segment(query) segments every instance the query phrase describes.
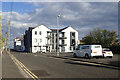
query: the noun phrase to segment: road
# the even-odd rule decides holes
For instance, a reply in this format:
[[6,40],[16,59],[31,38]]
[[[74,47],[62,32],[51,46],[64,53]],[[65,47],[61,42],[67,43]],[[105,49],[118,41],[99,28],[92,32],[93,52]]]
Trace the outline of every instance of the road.
[[10,53],[12,54],[22,63],[32,72],[37,76],[40,78],[118,78],[119,71],[116,69],[109,68],[105,67],[101,67],[96,65],[92,65],[86,64],[81,62],[77,63],[74,61],[66,59],[62,59],[58,58],[49,57],[38,55],[24,53],[20,53],[12,52]]

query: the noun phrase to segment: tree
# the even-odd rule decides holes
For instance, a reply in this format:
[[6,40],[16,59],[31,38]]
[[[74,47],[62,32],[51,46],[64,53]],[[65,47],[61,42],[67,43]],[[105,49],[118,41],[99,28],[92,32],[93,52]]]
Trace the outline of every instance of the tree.
[[99,44],[103,46],[104,47],[109,47],[111,45],[112,41],[116,40],[117,36],[118,37],[115,31],[111,31],[105,30],[107,29],[101,30],[100,28],[96,28],[98,29],[95,29],[89,33],[89,34],[82,38],[82,41],[87,44]]
[[[1,14],[0,14],[0,49],[4,46],[4,43],[5,43],[6,38],[4,38],[4,36],[2,35]],[[0,51],[1,51],[1,50]]]
[[0,50],[2,46],[2,30],[1,19],[1,14],[0,17]]

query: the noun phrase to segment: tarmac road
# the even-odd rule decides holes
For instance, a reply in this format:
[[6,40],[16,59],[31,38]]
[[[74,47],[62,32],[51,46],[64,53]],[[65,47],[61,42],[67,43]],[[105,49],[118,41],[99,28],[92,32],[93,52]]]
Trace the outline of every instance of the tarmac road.
[[119,76],[118,77],[119,73],[119,70],[115,69],[107,68],[108,67],[103,67],[96,65],[92,65],[86,64],[81,62],[77,63],[75,61],[63,59],[50,57],[40,56],[32,54],[21,53],[11,52],[17,59],[21,62],[31,71],[40,78],[118,78]]

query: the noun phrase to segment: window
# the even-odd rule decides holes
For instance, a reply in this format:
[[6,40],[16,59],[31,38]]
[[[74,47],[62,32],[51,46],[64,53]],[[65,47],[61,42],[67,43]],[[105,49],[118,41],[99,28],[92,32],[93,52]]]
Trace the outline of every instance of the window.
[[37,39],[35,37],[35,42],[37,42]]
[[35,31],[35,35],[37,35],[37,31]]
[[89,46],[82,46],[81,49],[89,49]]
[[39,35],[41,35],[41,31],[40,30]]
[[64,40],[62,40],[62,44],[64,44]]
[[40,44],[42,41],[42,39],[40,39]]
[[63,31],[62,33],[62,37],[65,37],[65,33]]
[[72,45],[75,45],[75,39],[72,39]]

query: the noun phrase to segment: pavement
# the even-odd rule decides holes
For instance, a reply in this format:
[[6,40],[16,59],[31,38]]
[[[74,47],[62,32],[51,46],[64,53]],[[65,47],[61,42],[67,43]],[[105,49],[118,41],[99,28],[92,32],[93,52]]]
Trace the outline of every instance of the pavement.
[[22,78],[20,79],[24,78],[22,74],[15,63],[13,61],[10,57],[7,52],[3,52],[2,57],[2,80],[6,80],[7,78],[7,80],[11,79],[12,80],[13,78],[15,79],[19,79]]
[[77,61],[66,59],[59,58],[55,57],[48,57],[40,55],[38,55],[27,53],[11,52],[18,60],[22,63],[32,72],[41,79],[48,78],[46,79],[51,78],[63,78],[65,79],[70,78],[74,80],[74,79],[79,78],[79,79],[82,78],[109,78],[114,80],[114,79],[118,80],[119,76],[118,77],[119,73],[119,70],[117,69],[107,67],[100,65],[101,66],[92,64],[85,63],[81,61]]

